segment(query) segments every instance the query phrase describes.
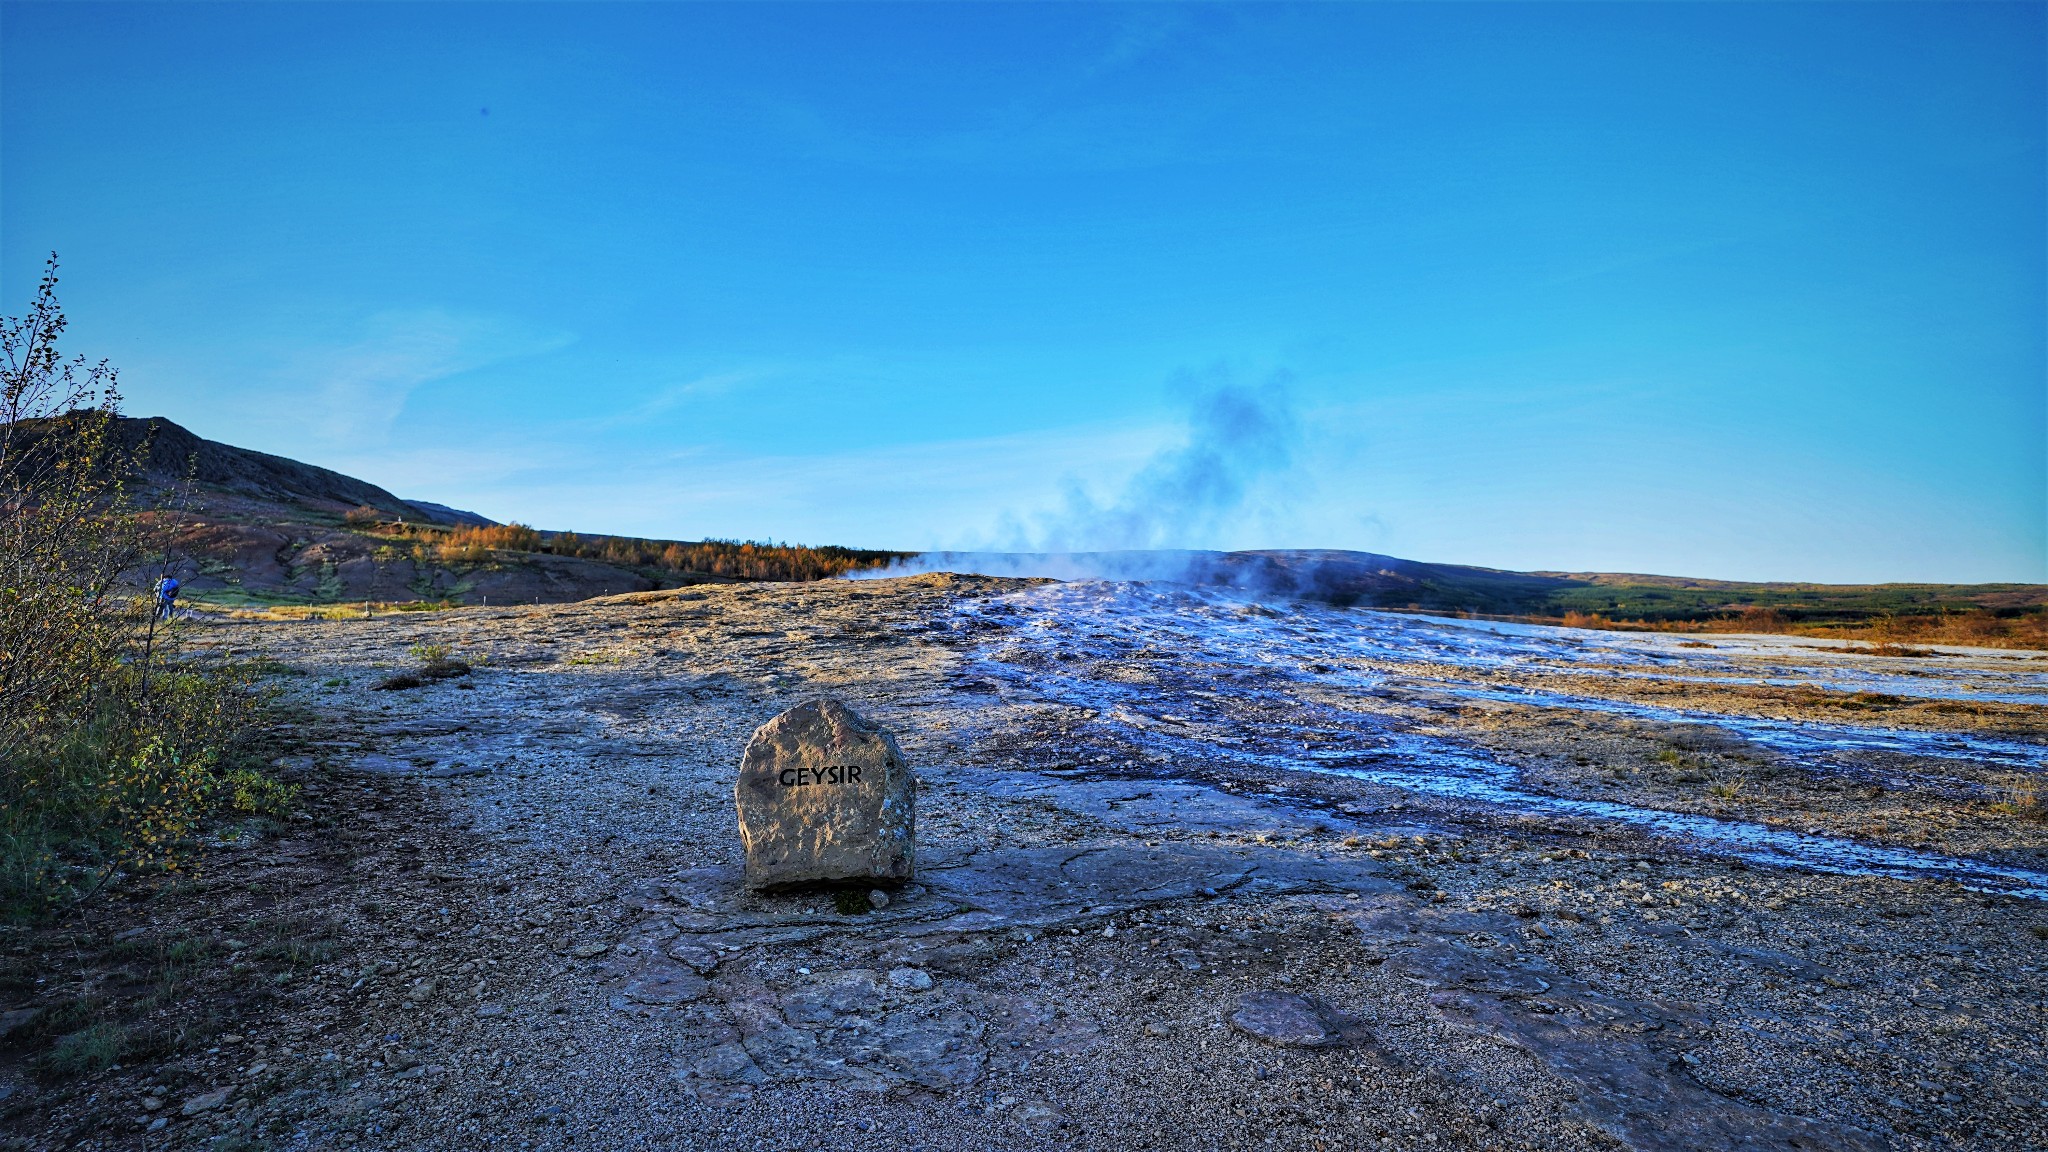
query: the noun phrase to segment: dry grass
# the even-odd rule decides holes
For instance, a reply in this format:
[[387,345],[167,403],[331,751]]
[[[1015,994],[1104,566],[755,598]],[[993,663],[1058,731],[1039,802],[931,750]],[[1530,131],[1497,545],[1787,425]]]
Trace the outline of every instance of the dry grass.
[[1992,805],[1994,811],[2020,819],[2038,822],[2048,821],[2048,810],[2041,805],[2038,792],[2038,780],[2030,776],[2014,774],[2004,777],[1995,787],[1995,794],[2001,798]]
[[237,620],[260,621],[349,620],[400,613],[447,610],[461,606],[449,601],[355,601],[329,604],[292,604],[255,607],[207,607],[203,610],[210,615]]
[[1867,642],[1855,650],[1868,655],[1905,657],[1934,655],[1932,651],[1912,645],[1940,645],[2048,651],[2048,613],[2033,611],[2009,616],[1986,610],[1913,616],[1876,616],[1849,622],[1801,622],[1773,609],[1753,609],[1707,621],[1670,621],[1611,618],[1599,613],[1567,612],[1562,618],[1520,617],[1523,621],[1589,629],[1694,634],[1775,634]]

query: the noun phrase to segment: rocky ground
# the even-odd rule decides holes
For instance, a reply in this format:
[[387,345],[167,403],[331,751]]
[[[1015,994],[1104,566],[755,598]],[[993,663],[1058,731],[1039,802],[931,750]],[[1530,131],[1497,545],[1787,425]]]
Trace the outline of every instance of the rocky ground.
[[[2048,1144],[2048,906],[2023,879],[2048,859],[2048,830],[2023,783],[2044,710],[2021,699],[1975,703],[1937,686],[2005,681],[1986,655],[1910,662],[1931,687],[1852,713],[1884,731],[1968,733],[2020,749],[1983,765],[1907,745],[1820,756],[1780,731],[1483,696],[1504,686],[1784,722],[1842,723],[1841,691],[1715,664],[1696,682],[1609,672],[1665,668],[1659,654],[1486,666],[1392,648],[1277,672],[1270,650],[1177,642],[1120,605],[1084,619],[1032,582],[936,575],[865,583],[714,586],[567,605],[200,627],[197,642],[280,660],[302,747],[286,768],[307,786],[299,820],[222,838],[195,878],[124,885],[80,920],[10,938],[1,993],[0,1128],[15,1148],[1659,1148],[2037,1148]],[[889,893],[750,894],[739,886],[732,774],[750,730],[786,706],[824,693],[892,728],[920,774],[918,882]],[[1389,784],[1399,755],[1302,770],[1350,725],[1395,749],[1455,747],[1490,758],[1533,796],[1587,798],[2000,862],[2019,876],[2000,891],[1911,876],[1775,868],[1617,821]],[[124,1005],[124,1066],[59,1076],[49,1057],[94,1006]],[[1244,623],[1334,653],[1344,613],[1246,608]],[[448,645],[476,671],[409,690],[373,690],[422,644]]]

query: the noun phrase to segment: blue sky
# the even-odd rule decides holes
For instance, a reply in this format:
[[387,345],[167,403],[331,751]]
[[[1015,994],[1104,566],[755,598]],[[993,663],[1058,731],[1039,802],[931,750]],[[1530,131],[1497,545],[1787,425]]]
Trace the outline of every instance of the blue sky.
[[[2048,195],[2045,191],[2042,4],[989,5],[63,4],[0,8],[0,291],[18,311],[48,250],[62,254],[73,350],[114,359],[136,414],[165,414],[206,436],[339,468],[401,492],[547,527],[693,538],[709,535],[889,546],[1326,546],[1504,567],[1824,580],[2048,580]],[[1267,432],[1245,444],[1233,412]]]

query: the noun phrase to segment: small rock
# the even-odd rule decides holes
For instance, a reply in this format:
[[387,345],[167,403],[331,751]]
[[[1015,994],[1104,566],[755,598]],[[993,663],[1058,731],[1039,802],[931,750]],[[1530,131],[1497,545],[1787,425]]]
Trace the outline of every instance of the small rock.
[[580,959],[587,959],[599,956],[610,950],[611,945],[602,943],[591,943],[574,947],[569,951],[572,957]]
[[156,1132],[161,1130],[168,1125],[168,1118],[160,1116],[152,1120],[148,1126],[147,1131],[152,1132]]
[[719,955],[710,948],[688,943],[678,943],[668,949],[667,954],[670,958],[683,962],[699,973],[708,973],[716,967],[719,961]]
[[1334,1047],[1343,1045],[1362,1031],[1362,1022],[1343,1013],[1319,997],[1271,991],[1253,991],[1240,997],[1237,1009],[1230,1018],[1230,1024],[1238,1030],[1265,1042],[1284,1047]]
[[691,1066],[690,1073],[696,1077],[754,1085],[765,1083],[767,1078],[740,1043],[729,1042],[714,1047],[698,1056]]
[[888,974],[888,982],[895,987],[915,991],[929,990],[933,984],[931,976],[924,970],[908,967],[893,969]]
[[181,1108],[182,1115],[188,1117],[200,1114],[220,1107],[227,1102],[232,1089],[221,1089],[214,1091],[186,1099]]
[[156,1097],[147,1097],[142,1102],[142,1106],[146,1111],[153,1112],[160,1110],[165,1102],[161,1099]]
[[26,1025],[36,1017],[38,1010],[33,1008],[25,1008],[0,1013],[0,1037],[4,1037],[15,1030]]
[[657,1005],[670,1005],[688,1002],[702,995],[708,986],[705,980],[695,972],[685,968],[664,967],[647,968],[625,986],[623,993],[626,999],[642,1004]]
[[971,1083],[980,1076],[986,1053],[979,1041],[984,1025],[969,1012],[954,1010],[927,1017],[911,1009],[888,1016],[875,1033],[875,1052],[897,1075],[929,1089],[955,1088]]
[[1046,1133],[1061,1127],[1066,1123],[1066,1118],[1056,1107],[1041,1101],[1030,1101],[1019,1105],[1012,1114],[1014,1120],[1026,1128],[1039,1133]]
[[477,1016],[484,1018],[497,1017],[505,1014],[506,1010],[502,1005],[494,1004],[482,1004],[477,1011]]
[[1141,1029],[1143,1035],[1154,1038],[1163,1038],[1170,1037],[1173,1032],[1171,1025],[1162,1021],[1152,1021],[1144,1024]]
[[868,894],[868,900],[871,907],[878,910],[888,907],[891,901],[887,893],[879,889],[873,889]]

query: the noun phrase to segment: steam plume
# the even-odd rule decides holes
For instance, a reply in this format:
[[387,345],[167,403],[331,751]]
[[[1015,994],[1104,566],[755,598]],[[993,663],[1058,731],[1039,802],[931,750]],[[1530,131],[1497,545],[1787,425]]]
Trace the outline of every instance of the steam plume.
[[1295,465],[1301,434],[1287,379],[1279,374],[1257,385],[1237,384],[1219,372],[1204,379],[1187,375],[1176,384],[1190,396],[1185,435],[1150,459],[1107,501],[1098,500],[1076,480],[1068,478],[1060,510],[1037,518],[1036,530],[1028,529],[1017,515],[1006,515],[1000,550],[925,553],[875,576],[948,570],[1010,576],[1047,576],[1059,579],[1186,579],[1197,570],[1208,574],[1222,554],[1194,549],[1271,510],[1263,500],[1280,480],[1299,487]]
[[1225,380],[1195,386],[1184,441],[1157,454],[1131,478],[1117,497],[1105,504],[1097,502],[1078,482],[1068,480],[1063,511],[1042,521],[1039,531],[1020,551],[1055,552],[1183,548],[1211,542],[1256,510],[1250,504],[1262,481],[1284,474],[1293,464],[1299,440],[1298,423],[1284,377],[1275,377],[1258,386],[1240,386]]

